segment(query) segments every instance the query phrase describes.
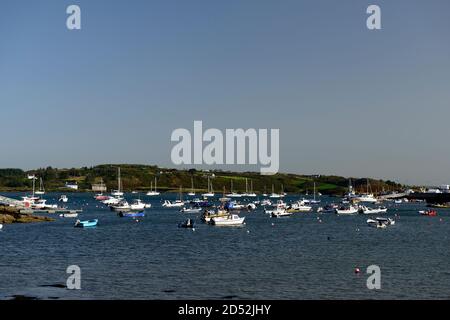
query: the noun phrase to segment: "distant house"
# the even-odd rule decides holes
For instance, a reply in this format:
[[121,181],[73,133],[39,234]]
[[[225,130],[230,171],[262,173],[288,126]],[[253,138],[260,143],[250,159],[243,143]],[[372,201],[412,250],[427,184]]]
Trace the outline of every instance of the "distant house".
[[65,187],[70,189],[77,190],[78,190],[78,186],[76,182],[66,182]]
[[92,184],[92,191],[95,192],[106,192],[107,190],[107,188],[105,184]]

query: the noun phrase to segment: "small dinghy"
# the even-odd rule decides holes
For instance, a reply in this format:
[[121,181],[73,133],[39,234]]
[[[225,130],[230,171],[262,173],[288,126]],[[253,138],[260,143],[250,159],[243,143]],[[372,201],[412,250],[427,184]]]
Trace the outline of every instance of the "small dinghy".
[[86,227],[93,227],[97,226],[98,222],[98,219],[91,219],[93,220],[89,220],[83,221],[77,220],[74,226],[75,227],[85,228]]
[[419,211],[420,214],[424,216],[437,216],[437,211],[435,210],[426,210],[424,211]]
[[117,214],[121,217],[143,217],[145,216],[145,212],[143,211],[139,212],[120,212]]
[[74,218],[78,217],[78,213],[65,213],[58,215],[63,218]]
[[194,221],[192,219],[188,219],[184,221],[185,222],[179,224],[178,227],[181,228],[194,228]]
[[67,203],[68,201],[68,197],[65,195],[61,195],[61,196],[58,201],[60,202]]

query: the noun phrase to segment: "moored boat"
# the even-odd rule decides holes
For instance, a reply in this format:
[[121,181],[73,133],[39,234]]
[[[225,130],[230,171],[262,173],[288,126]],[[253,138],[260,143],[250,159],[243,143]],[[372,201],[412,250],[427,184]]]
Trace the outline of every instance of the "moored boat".
[[75,227],[85,228],[88,227],[94,227],[98,225],[98,219],[91,219],[93,220],[89,220],[83,221],[77,220],[74,226]]
[[212,225],[221,226],[236,226],[243,225],[245,220],[245,217],[240,217],[236,214],[228,214],[227,216],[223,217],[215,217],[211,219],[211,223]]

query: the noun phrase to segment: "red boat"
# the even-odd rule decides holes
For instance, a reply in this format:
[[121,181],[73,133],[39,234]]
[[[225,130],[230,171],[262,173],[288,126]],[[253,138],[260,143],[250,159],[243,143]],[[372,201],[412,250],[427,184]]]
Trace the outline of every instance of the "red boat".
[[437,216],[437,211],[435,210],[425,210],[427,211],[423,211],[422,210],[421,215],[426,216]]

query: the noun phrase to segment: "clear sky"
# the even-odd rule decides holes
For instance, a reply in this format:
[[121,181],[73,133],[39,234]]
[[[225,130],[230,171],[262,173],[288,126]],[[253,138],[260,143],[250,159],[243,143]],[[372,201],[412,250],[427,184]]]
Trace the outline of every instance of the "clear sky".
[[[220,128],[280,128],[280,171],[388,178],[407,183],[427,184],[450,183],[450,155],[449,132],[450,106],[450,0],[419,1],[311,0],[238,0],[84,1],[31,1],[3,0],[0,5],[0,130],[1,146],[0,167],[34,168],[50,165],[56,167],[87,166],[103,163],[138,163],[170,166],[171,132],[177,128],[192,128],[194,120],[203,120],[204,126]],[[82,9],[82,31],[69,31],[66,27],[66,6],[77,3]],[[366,27],[366,9],[369,4],[378,4],[382,11],[382,31],[369,31]]]

